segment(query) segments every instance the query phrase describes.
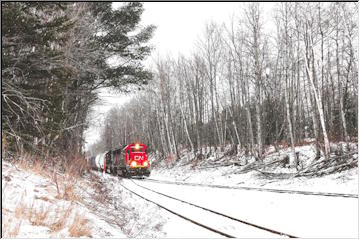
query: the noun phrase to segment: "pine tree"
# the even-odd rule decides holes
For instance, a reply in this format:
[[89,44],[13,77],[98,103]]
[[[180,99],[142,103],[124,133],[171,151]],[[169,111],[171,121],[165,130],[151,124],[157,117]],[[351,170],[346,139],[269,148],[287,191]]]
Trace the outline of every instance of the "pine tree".
[[[2,92],[3,110],[2,115],[3,129],[8,143],[14,151],[24,147],[27,150],[73,151],[81,151],[83,141],[82,136],[86,126],[86,118],[92,103],[96,100],[96,89],[104,87],[111,87],[124,91],[128,85],[135,84],[139,86],[148,82],[151,78],[150,72],[146,71],[141,62],[150,52],[152,48],[145,44],[151,37],[155,26],[139,27],[140,18],[143,10],[142,3],[124,3],[120,9],[112,9],[112,3],[75,3],[7,2],[2,4],[2,75],[3,85]],[[115,59],[119,64],[115,66],[109,65],[109,58]]]
[[[99,33],[92,39],[92,43],[102,54],[97,60],[97,66],[101,69],[103,74],[101,80],[103,81],[101,86],[109,86],[123,89],[123,87],[129,84],[145,84],[151,77],[151,73],[145,70],[140,61],[150,54],[151,46],[144,45],[151,38],[155,27],[152,25],[142,28],[139,27],[140,18],[143,11],[142,3],[137,2],[125,3],[120,9],[112,9],[112,5],[110,2],[106,3],[100,3],[89,3],[91,11],[96,20],[99,24],[98,29]],[[106,60],[110,57],[116,58],[119,63],[115,66],[109,66]]]
[[10,147],[16,141],[18,146],[23,146],[27,148],[41,140],[45,145],[49,144],[45,141],[46,136],[51,135],[54,127],[51,123],[52,120],[57,108],[55,99],[58,95],[53,93],[61,94],[58,88],[64,75],[67,75],[67,68],[58,64],[62,57],[62,52],[57,50],[53,44],[62,45],[66,40],[66,32],[71,26],[71,24],[63,13],[68,4],[39,3],[31,2],[27,3],[13,2],[2,3],[2,78],[3,82],[2,97],[3,104],[2,120],[3,124],[2,128],[9,139],[8,140]]

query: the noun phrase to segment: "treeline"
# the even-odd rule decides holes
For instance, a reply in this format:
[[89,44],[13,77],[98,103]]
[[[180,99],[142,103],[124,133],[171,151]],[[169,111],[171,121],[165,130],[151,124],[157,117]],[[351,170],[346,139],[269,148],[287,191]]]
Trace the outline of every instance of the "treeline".
[[110,111],[106,119],[101,141],[93,146],[93,150],[106,150],[136,140],[149,144],[152,151],[158,151],[165,156],[179,157],[179,151],[185,148],[190,149],[195,154],[202,154],[203,147],[210,146],[213,150],[231,144],[235,153],[240,150],[262,160],[266,145],[288,144],[292,149],[291,166],[297,165],[294,147],[308,138],[316,138],[318,157],[322,151],[326,158],[330,153],[329,141],[349,141],[357,136],[358,60],[358,3],[309,3],[277,3],[272,14],[276,28],[270,33],[264,31],[264,13],[259,3],[249,3],[244,6],[241,13],[228,25],[212,23],[207,24],[195,52],[190,57],[168,58],[159,59],[154,70],[154,79],[150,85],[130,103]]
[[[151,48],[146,44],[153,34],[154,26],[141,27],[139,23],[143,8],[142,4],[137,2],[123,3],[118,9],[113,9],[112,3],[108,2],[2,2],[2,66],[2,141],[6,149],[6,153],[13,153],[24,151],[38,154],[47,153],[53,154],[65,152],[81,152],[84,141],[83,133],[87,126],[86,121],[90,107],[97,99],[97,89],[105,87],[111,87],[123,91],[131,84],[146,84],[151,77],[151,72],[145,70],[141,62],[150,52]],[[117,64],[111,64],[112,59],[117,59]]]

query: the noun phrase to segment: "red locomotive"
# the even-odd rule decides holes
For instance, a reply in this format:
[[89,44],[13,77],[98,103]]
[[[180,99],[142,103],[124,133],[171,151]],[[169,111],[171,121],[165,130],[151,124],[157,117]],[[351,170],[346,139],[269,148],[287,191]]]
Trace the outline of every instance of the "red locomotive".
[[109,172],[115,175],[119,174],[126,177],[131,176],[150,176],[150,163],[148,159],[148,148],[145,144],[137,143],[133,143],[121,148],[117,149],[106,152],[98,155],[89,159],[92,167],[99,170],[103,170],[105,172]]
[[150,169],[149,171],[150,164],[148,158],[148,148],[146,145],[137,143],[135,144],[131,144],[127,145],[124,149],[124,166],[121,167],[122,171],[126,170],[125,171],[125,174],[136,175],[138,175],[143,176],[141,175],[149,176],[150,174]]

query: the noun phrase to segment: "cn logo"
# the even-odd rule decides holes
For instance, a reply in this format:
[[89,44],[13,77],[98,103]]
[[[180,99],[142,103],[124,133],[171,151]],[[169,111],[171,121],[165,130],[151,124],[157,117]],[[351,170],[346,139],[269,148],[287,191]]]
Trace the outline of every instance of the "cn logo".
[[142,159],[142,156],[134,156],[134,159],[137,160],[137,161]]

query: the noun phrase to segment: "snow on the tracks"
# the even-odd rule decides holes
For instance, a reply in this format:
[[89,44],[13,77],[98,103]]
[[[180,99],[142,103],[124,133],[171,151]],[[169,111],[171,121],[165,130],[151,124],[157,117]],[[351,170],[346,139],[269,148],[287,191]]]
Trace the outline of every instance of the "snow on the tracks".
[[[280,231],[300,237],[317,238],[353,238],[358,236],[358,198],[331,197],[241,190],[214,188],[197,186],[166,184],[148,181],[139,181],[139,184],[175,197],[242,219]],[[173,162],[169,161],[160,162],[152,171],[150,178],[162,181],[240,187],[249,187],[288,190],[347,194],[358,195],[358,171],[357,167],[321,176],[296,176],[296,170],[280,166],[267,169],[262,172],[262,168],[244,172],[244,156],[221,157],[221,153],[213,153],[199,164],[190,152],[184,152],[180,159]],[[306,145],[295,148],[299,152],[302,168],[305,168],[316,162],[315,155],[313,145]],[[283,149],[276,153],[273,149],[269,148],[264,163],[269,163],[289,153],[290,149]],[[251,164],[255,163],[254,159],[248,158],[247,161]],[[353,154],[352,159],[357,158],[357,154]],[[357,148],[353,143],[351,148]],[[155,164],[157,159],[152,159]]]
[[[271,238],[276,238],[280,237],[279,235],[269,232],[241,223],[237,222],[225,217],[221,216],[215,214],[193,206],[177,201],[173,199],[162,196],[155,193],[142,188],[138,186],[129,180],[123,180],[124,184],[131,189],[139,194],[168,208],[179,213],[188,218],[195,221],[235,237],[244,238],[258,238],[262,237]],[[177,196],[182,198],[183,194],[187,195],[189,194],[193,196],[192,200],[195,198],[201,198],[203,202],[207,195],[203,195],[201,190],[197,192],[191,191],[178,192],[178,194],[174,194],[174,191],[170,191],[172,196]],[[219,199],[218,204],[223,204],[227,202],[222,200],[224,199]],[[236,204],[235,205],[228,206],[234,210],[238,208]],[[153,189],[158,189],[156,185],[151,185]],[[142,184],[142,180],[138,182]],[[173,188],[168,186],[165,188]],[[180,188],[179,190],[186,190]],[[215,196],[218,193],[214,193]]]
[[129,236],[136,237],[176,238],[222,238],[222,236],[204,229],[189,222],[162,209],[156,205],[141,198],[126,190],[120,185],[127,181],[123,179],[109,175],[96,172],[93,173],[100,178],[100,180],[106,182],[111,192],[110,195],[116,198],[116,196],[122,196],[123,201],[129,205],[129,208],[138,208],[138,215],[129,216],[128,220],[131,222],[127,225],[133,225],[132,231],[135,233]]
[[[357,236],[358,198],[345,198],[318,196],[252,191],[228,189],[211,188],[198,186],[191,186],[163,184],[158,182],[142,181],[136,181],[137,184],[157,191],[222,213],[255,224],[285,233],[299,237],[312,238],[353,238]],[[269,237],[263,235],[260,237]]]

